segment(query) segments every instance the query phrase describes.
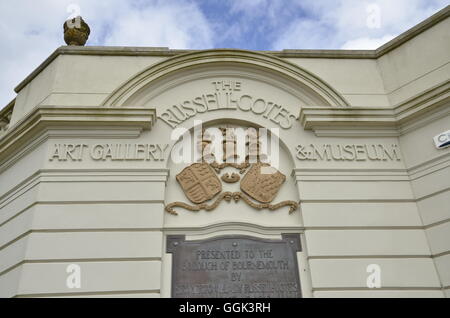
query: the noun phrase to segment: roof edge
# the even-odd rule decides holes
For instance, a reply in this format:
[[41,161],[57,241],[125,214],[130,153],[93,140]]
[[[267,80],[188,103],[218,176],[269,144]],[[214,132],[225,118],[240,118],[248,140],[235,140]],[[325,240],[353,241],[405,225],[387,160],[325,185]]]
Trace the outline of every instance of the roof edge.
[[375,50],[378,58],[383,55],[394,49],[418,35],[422,33],[433,26],[444,20],[450,16],[450,5],[448,5],[442,9],[423,21],[404,32]]
[[[376,59],[391,51],[450,16],[450,4],[433,15],[393,39],[375,50],[325,50],[303,49],[285,49],[281,51],[270,51],[264,50],[254,51],[266,54],[273,55],[280,58],[335,58],[358,59]],[[14,91],[18,93],[55,59],[60,55],[89,55],[112,56],[165,56],[169,57],[192,52],[203,51],[201,50],[175,49],[170,49],[167,47],[134,47],[112,46],[62,46],[57,49],[20,83],[15,87]]]
[[14,107],[16,100],[15,98],[9,102],[6,106],[1,109],[0,110],[0,118],[4,117],[7,113],[12,111]]

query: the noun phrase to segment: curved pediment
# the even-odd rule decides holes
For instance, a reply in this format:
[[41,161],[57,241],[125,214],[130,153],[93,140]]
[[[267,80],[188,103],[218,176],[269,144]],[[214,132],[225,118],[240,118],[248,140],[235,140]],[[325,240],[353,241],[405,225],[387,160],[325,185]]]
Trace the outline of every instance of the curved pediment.
[[[316,76],[298,66],[273,56],[257,52],[237,50],[208,50],[185,54],[174,57],[153,65],[134,76],[117,89],[103,102],[103,106],[144,106],[152,104],[152,100],[159,96],[176,87],[185,85],[185,92],[192,91],[192,86],[188,88],[190,82],[197,81],[197,86],[205,85],[202,81],[221,79],[240,82],[245,81],[252,83],[247,85],[251,87],[261,83],[261,90],[266,91],[269,86],[293,96],[300,105],[317,106],[347,106],[345,99],[326,83]],[[171,92],[172,97],[180,93]]]

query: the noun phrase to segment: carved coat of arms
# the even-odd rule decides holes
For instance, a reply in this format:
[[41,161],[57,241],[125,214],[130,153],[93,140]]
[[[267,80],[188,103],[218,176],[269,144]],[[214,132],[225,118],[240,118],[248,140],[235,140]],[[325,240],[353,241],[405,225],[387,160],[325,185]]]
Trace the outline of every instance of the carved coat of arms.
[[[259,202],[268,203],[274,199],[282,185],[285,182],[286,178],[283,174],[274,168],[267,164],[261,163],[257,163],[252,166],[243,179],[240,184],[241,190]],[[268,169],[274,170],[265,172],[263,169]]]
[[[167,212],[176,215],[175,207],[180,207],[192,211],[206,210],[208,211],[212,210],[219,205],[222,200],[230,202],[232,198],[236,202],[240,200],[257,209],[266,209],[275,210],[286,205],[290,207],[289,212],[292,213],[298,208],[298,203],[294,201],[283,201],[276,204],[271,204],[286,179],[285,175],[267,163],[263,163],[259,161],[250,165],[248,157],[245,162],[239,164],[235,163],[226,163],[219,164],[216,162],[208,163],[203,161],[198,163],[194,163],[183,169],[176,177],[186,196],[195,205],[191,205],[183,202],[174,202],[167,204],[165,208]],[[222,192],[222,185],[221,180],[227,183],[238,183],[241,179],[240,175],[236,173],[228,173],[221,175],[220,180],[217,174],[225,167],[232,167],[238,169],[240,174],[246,173],[240,184],[240,188],[243,192]],[[224,150],[230,146],[230,142],[228,138],[224,142]],[[208,142],[202,139],[200,143],[202,147],[206,146]],[[218,196],[210,205],[206,202],[213,199]],[[225,128],[220,128],[225,133]]]
[[222,191],[222,187],[221,182],[212,168],[206,163],[195,163],[184,169],[176,177],[177,181],[179,182],[187,198],[194,203],[201,203],[211,199],[217,194]]

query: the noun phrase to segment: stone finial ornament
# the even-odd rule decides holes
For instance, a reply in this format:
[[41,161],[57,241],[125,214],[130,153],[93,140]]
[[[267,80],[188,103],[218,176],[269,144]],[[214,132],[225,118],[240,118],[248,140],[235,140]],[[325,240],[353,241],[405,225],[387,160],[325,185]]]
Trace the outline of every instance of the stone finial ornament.
[[81,16],[74,17],[76,18],[65,21],[64,26],[64,39],[67,45],[76,46],[84,46],[90,34],[90,29],[87,23],[83,20]]

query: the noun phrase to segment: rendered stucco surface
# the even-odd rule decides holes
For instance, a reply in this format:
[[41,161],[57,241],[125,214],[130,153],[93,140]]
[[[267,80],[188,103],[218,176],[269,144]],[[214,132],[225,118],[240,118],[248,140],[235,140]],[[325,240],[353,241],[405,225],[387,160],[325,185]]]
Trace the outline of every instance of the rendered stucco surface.
[[[232,50],[209,50],[168,55],[163,51],[150,54],[101,54],[87,48],[85,54],[60,54],[18,92],[9,129],[0,137],[0,297],[52,296],[170,297],[171,257],[166,251],[166,235],[183,234],[188,240],[233,234],[279,239],[282,233],[300,233],[303,249],[298,255],[302,293],[306,297],[448,297],[450,285],[450,149],[436,149],[431,138],[450,128],[449,69],[449,17],[378,58],[278,57],[267,53]],[[196,119],[208,126],[259,127],[278,128],[280,136],[280,170],[287,178],[274,201],[295,200],[301,207],[290,215],[285,207],[276,211],[257,210],[241,202],[224,202],[211,212],[179,210],[178,216],[163,211],[166,203],[187,200],[175,177],[187,164],[174,162],[171,155],[177,141],[170,137],[176,127],[194,128]],[[284,107],[284,115],[264,116],[256,108],[211,106],[208,111],[185,110],[183,118],[172,117],[168,111],[175,105],[203,96],[220,93],[225,96],[270,102]],[[376,111],[392,110],[396,114],[383,121],[354,111],[349,122],[338,121],[334,115],[323,112],[319,123],[310,113],[301,122],[300,113],[308,107],[351,110],[359,106]],[[80,290],[66,287],[67,266],[71,264],[79,264],[83,282]],[[381,267],[381,288],[371,289],[366,286],[367,268],[372,263]],[[122,158],[106,153],[134,147],[146,149]],[[221,86],[217,82],[239,82],[239,90]],[[228,191],[237,191],[232,185],[224,185]],[[354,155],[343,155],[344,148]],[[313,157],[302,151],[312,151]]]

